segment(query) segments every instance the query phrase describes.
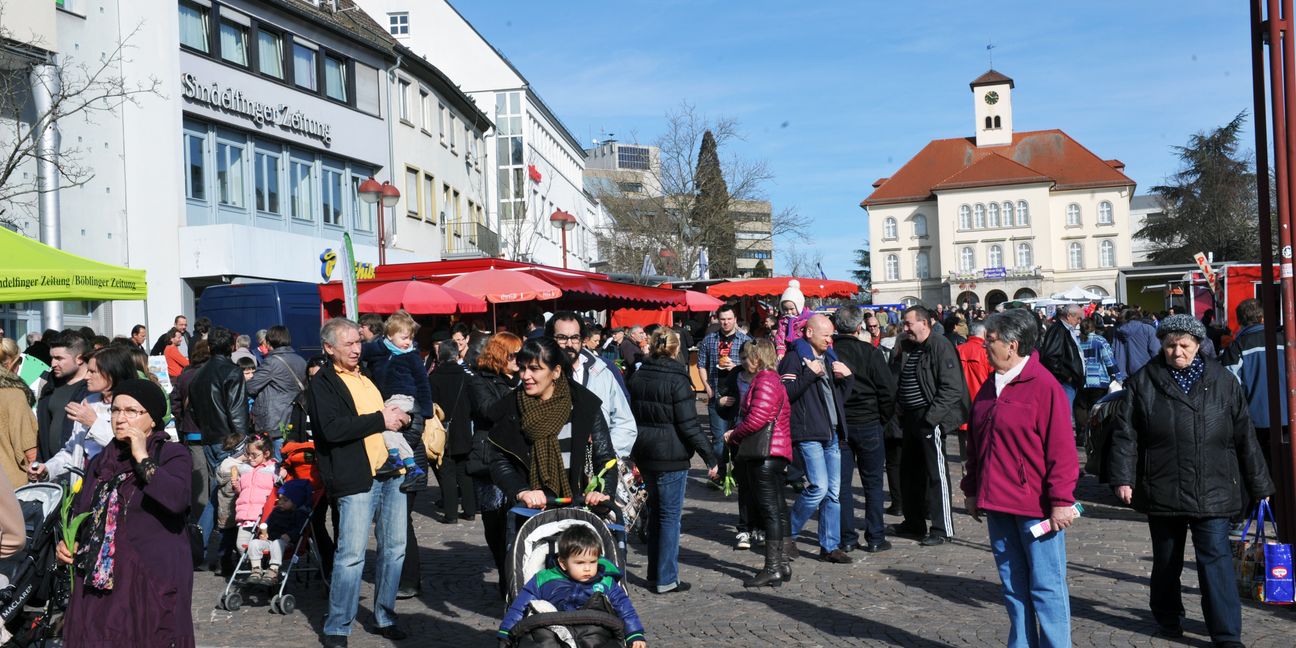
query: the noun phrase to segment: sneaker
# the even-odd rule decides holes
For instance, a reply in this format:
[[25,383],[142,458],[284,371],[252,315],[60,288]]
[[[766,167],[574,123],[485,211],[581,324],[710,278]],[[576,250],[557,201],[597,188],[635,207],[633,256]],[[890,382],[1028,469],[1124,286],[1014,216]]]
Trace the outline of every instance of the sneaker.
[[752,548],[751,534],[745,531],[737,533],[736,540],[735,549],[740,550],[747,550]]
[[683,581],[678,581],[675,586],[667,590],[657,590],[656,594],[663,594],[680,593],[688,591],[691,589],[691,584]]
[[883,540],[879,542],[866,544],[862,543],[857,544],[856,548],[861,551],[869,553],[876,553],[886,551],[892,549],[892,545],[888,540]]
[[262,584],[269,587],[273,587],[278,584],[279,576],[278,570],[273,568],[263,572]]
[[829,552],[823,552],[821,549],[819,559],[823,562],[838,564],[849,564],[853,562],[852,558],[839,548]]
[[412,472],[407,472],[404,477],[398,491],[405,493],[411,493],[421,491],[426,487],[424,482],[420,478],[420,476]]
[[919,543],[922,546],[937,546],[945,544],[948,541],[946,537],[942,535],[929,534],[921,539]]
[[389,457],[387,461],[375,471],[375,478],[384,479],[398,476],[403,469],[403,465],[398,461]]

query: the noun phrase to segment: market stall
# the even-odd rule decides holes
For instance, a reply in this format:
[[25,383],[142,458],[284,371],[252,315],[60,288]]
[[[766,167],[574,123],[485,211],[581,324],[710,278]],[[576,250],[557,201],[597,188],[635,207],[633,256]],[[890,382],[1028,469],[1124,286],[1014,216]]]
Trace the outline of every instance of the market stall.
[[82,301],[144,300],[147,296],[146,272],[91,260],[49,246],[4,228],[0,228],[0,303],[55,301]]

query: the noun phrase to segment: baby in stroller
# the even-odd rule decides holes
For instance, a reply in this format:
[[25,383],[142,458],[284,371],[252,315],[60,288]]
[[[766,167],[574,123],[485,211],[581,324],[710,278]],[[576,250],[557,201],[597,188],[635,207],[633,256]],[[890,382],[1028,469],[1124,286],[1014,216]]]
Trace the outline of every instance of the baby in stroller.
[[[576,524],[564,530],[557,543],[557,566],[539,572],[527,582],[507,610],[498,633],[501,646],[514,646],[513,630],[530,610],[538,613],[598,610],[614,613],[624,624],[625,644],[631,648],[647,648],[644,628],[620,581],[623,575],[613,563],[602,556],[603,543],[596,531],[584,524]],[[551,645],[532,634],[526,634],[516,645],[522,647]],[[568,630],[577,631],[577,626],[567,626]]]
[[[257,537],[249,541],[247,548],[251,572],[249,583],[271,586],[277,584],[284,554],[294,548],[303,529],[310,516],[311,486],[308,480],[299,479],[285,482],[279,490],[279,497],[265,522],[259,525]],[[269,571],[263,571],[261,557],[269,554]]]

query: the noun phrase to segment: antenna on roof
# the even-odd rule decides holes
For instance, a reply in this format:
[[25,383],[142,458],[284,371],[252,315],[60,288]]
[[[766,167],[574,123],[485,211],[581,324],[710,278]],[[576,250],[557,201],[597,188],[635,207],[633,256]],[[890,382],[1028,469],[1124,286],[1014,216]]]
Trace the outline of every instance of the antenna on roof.
[[992,51],[996,46],[992,41],[986,45],[986,49],[988,54],[989,60],[990,69],[994,69],[993,66],[993,55]]

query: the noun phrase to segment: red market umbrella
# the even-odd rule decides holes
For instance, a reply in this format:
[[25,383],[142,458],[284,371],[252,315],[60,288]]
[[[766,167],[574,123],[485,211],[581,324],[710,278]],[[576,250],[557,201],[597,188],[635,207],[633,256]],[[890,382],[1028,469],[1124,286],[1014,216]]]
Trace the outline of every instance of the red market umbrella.
[[463,274],[447,281],[443,285],[469,294],[494,304],[520,302],[538,300],[542,301],[556,299],[562,295],[562,290],[543,280],[527,273],[518,271],[498,270],[493,268]]
[[403,309],[412,314],[437,315],[446,315],[460,313],[484,313],[487,309],[486,302],[480,298],[462,291],[428,282],[408,280],[383,283],[363,291],[359,296],[359,308],[361,312],[390,313]]
[[782,277],[732,281],[707,286],[707,293],[713,297],[721,298],[742,297],[779,297],[788,286],[788,282],[795,279],[800,283],[799,288],[806,298],[848,298],[860,291],[858,284],[846,281],[811,278]]
[[684,293],[684,303],[671,309],[677,312],[711,312],[715,310],[725,303],[724,301],[700,292],[686,290]]

